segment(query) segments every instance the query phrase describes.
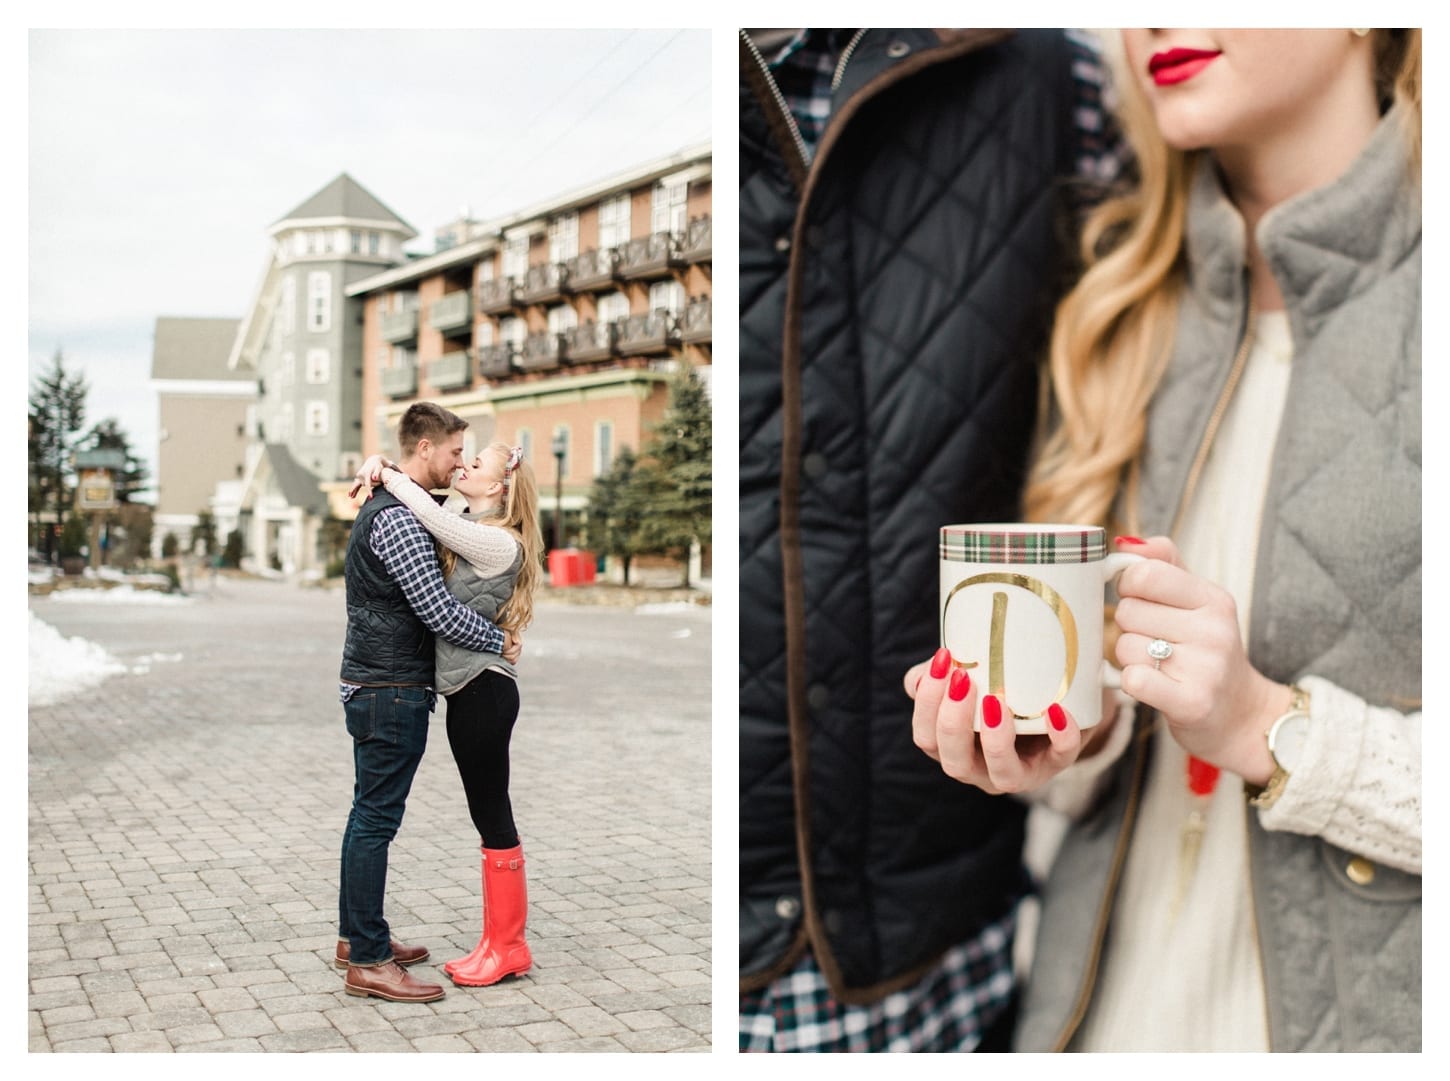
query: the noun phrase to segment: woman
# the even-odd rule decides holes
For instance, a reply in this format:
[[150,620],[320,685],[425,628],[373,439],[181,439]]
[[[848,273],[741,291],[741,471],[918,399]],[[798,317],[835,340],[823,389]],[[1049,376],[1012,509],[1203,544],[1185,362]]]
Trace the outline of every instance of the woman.
[[[446,963],[443,969],[457,986],[484,986],[526,971],[532,962],[525,936],[527,896],[522,847],[517,834],[508,793],[510,736],[520,708],[515,667],[498,655],[472,652],[439,639],[436,644],[436,690],[447,698],[447,734],[482,848],[483,931],[476,948],[466,956]],[[507,631],[519,634],[530,624],[542,548],[535,477],[520,448],[493,442],[459,472],[453,484],[468,506],[461,517],[443,508],[427,492],[380,456],[369,457],[357,474],[358,486],[369,490],[379,477],[388,490],[408,506],[439,542],[439,554],[448,588],[457,598]]]
[[1014,740],[1011,713],[983,700],[991,724],[975,742],[968,723],[979,689],[921,664],[907,674],[916,742],[954,777],[993,792],[1021,792],[1073,818],[1044,887],[1041,928],[1016,1038],[1020,1049],[1418,1050],[1420,1043],[1420,35],[1418,30],[1125,30],[1119,64],[1122,120],[1140,158],[1137,189],[1096,212],[1083,239],[1088,270],[1060,307],[1052,338],[1050,426],[1024,498],[1030,519],[1108,524],[1122,549],[1149,557],[1122,574],[1112,621],[1123,690],[1143,708],[1117,710],[1086,736],[1058,709],[1046,736]]

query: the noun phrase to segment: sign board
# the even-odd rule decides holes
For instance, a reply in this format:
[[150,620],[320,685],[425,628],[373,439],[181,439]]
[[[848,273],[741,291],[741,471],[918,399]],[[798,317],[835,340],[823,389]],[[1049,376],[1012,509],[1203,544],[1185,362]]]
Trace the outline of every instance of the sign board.
[[116,505],[113,476],[111,470],[102,468],[83,469],[80,474],[77,501],[80,509],[101,511],[114,509]]

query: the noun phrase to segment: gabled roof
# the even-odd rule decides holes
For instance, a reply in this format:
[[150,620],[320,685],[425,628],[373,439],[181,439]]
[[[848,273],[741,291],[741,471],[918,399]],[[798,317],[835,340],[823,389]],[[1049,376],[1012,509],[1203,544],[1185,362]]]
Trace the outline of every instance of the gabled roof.
[[240,322],[234,318],[202,318],[158,317],[155,324],[151,378],[161,380],[253,380],[253,375],[230,368],[228,361]]
[[324,513],[326,509],[326,498],[320,489],[317,477],[297,462],[286,445],[279,443],[266,443],[266,455],[277,483],[288,505],[303,508],[312,513]]
[[345,218],[372,222],[389,221],[399,224],[412,235],[417,235],[413,228],[345,172],[332,181],[278,221],[273,223],[273,230],[283,223],[291,221]]

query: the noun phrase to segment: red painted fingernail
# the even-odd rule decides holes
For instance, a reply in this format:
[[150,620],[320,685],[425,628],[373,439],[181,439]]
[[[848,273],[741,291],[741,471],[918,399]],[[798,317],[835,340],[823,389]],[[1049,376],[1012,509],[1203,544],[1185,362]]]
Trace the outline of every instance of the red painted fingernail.
[[1048,714],[1050,722],[1056,730],[1061,731],[1065,730],[1067,722],[1065,714],[1061,705],[1054,702],[1048,708]]
[[971,681],[967,671],[963,669],[956,669],[952,673],[948,691],[949,698],[954,701],[961,701],[966,697],[970,689]]
[[942,646],[934,655],[930,669],[930,675],[934,678],[941,678],[945,676],[950,666],[951,658],[950,650]]
[[1122,544],[1141,545],[1146,543],[1144,540],[1135,536],[1119,536],[1115,538],[1115,544]]
[[1001,722],[1001,704],[994,695],[983,696],[982,703],[983,720],[986,727],[995,729]]

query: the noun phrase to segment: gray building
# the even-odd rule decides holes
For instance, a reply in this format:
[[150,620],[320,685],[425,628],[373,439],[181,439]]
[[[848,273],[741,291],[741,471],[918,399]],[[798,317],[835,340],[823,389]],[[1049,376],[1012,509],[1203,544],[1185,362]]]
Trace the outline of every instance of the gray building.
[[271,566],[288,573],[317,571],[327,556],[318,549],[328,501],[323,487],[351,477],[361,460],[362,302],[346,295],[348,285],[406,260],[402,246],[417,233],[349,175],[342,174],[271,226],[272,249],[255,297],[234,338],[227,366],[255,380],[257,397],[247,424],[248,448],[237,508],[248,566],[260,570]]
[[256,395],[256,379],[231,367],[228,362],[240,323],[239,319],[159,317],[155,322],[151,384],[158,394],[157,492],[152,546],[154,557],[159,557],[166,535],[174,535],[183,551],[189,550],[193,531],[203,510],[217,518],[219,542],[236,523],[234,506],[247,461],[247,423]]

